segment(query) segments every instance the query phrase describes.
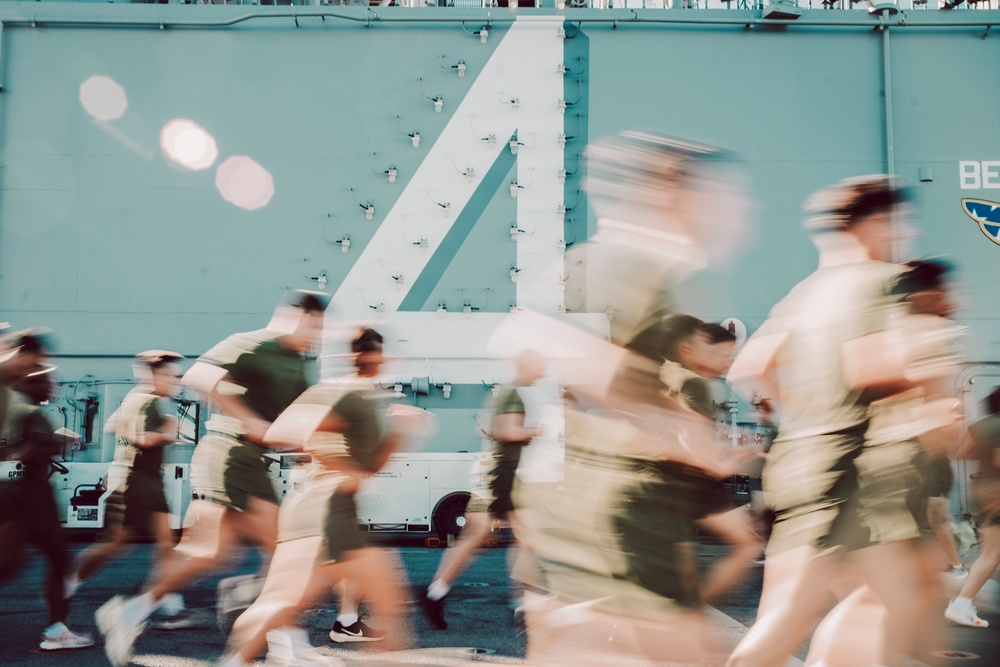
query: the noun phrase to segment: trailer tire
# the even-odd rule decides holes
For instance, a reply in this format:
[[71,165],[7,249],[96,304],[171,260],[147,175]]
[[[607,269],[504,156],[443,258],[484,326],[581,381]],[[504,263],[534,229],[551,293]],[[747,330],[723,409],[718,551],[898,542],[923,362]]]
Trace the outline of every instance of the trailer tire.
[[458,493],[447,497],[439,503],[433,514],[433,529],[442,541],[446,541],[449,535],[457,537],[462,531],[464,524],[464,517],[467,505],[470,498],[469,494]]

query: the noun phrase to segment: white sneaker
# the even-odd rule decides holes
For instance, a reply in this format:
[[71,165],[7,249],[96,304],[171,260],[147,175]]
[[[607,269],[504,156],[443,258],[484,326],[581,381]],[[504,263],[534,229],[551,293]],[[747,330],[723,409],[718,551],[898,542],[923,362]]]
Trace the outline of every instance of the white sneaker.
[[266,636],[268,647],[267,660],[269,665],[277,667],[341,667],[347,663],[334,656],[323,655],[321,648],[304,645],[292,638],[289,633],[278,630],[271,630]]
[[105,651],[109,660],[114,667],[124,667],[129,663],[135,641],[145,628],[146,622],[136,608],[134,602],[120,595],[114,597],[98,609],[95,616],[98,627],[105,640]]
[[951,600],[945,612],[945,617],[954,623],[970,627],[976,627],[985,628],[989,627],[989,623],[978,617],[976,607],[970,604],[964,610],[958,605],[956,605],[956,600]]
[[44,634],[39,647],[41,651],[52,651],[74,649],[86,648],[94,645],[94,639],[88,634],[76,634],[67,629],[57,636],[53,637]]

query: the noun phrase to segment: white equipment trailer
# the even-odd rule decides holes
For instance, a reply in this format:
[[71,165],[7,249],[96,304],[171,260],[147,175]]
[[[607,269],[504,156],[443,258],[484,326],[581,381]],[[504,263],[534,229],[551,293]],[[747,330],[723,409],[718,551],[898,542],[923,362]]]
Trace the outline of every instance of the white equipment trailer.
[[[463,514],[470,495],[485,491],[492,458],[488,452],[471,453],[402,453],[392,455],[383,469],[365,480],[357,497],[360,526],[372,532],[422,534],[433,534],[442,540],[459,533],[464,523]],[[101,463],[73,463],[54,473],[50,480],[56,492],[58,505],[66,509],[66,528],[101,531],[105,524],[105,508],[108,498],[124,471],[115,464]],[[189,463],[165,463],[161,469],[170,513],[170,526],[179,529],[185,512],[192,498]],[[278,452],[266,456],[271,462],[268,471],[279,499],[283,499],[301,481],[304,471],[298,464],[308,459],[308,455]]]

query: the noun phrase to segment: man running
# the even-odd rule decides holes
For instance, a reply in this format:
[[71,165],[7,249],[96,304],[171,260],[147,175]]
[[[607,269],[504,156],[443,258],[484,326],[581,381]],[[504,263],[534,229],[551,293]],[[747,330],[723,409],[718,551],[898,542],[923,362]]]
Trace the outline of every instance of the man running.
[[[125,398],[117,412],[115,431],[117,444],[124,449],[124,461],[128,471],[125,481],[109,498],[106,524],[110,539],[85,551],[80,558],[76,571],[67,579],[67,593],[71,595],[109,560],[118,556],[140,537],[151,536],[156,540],[158,551],[158,569],[170,555],[175,545],[173,532],[169,525],[169,512],[161,472],[165,447],[176,442],[178,423],[172,412],[171,400],[179,395],[182,375],[180,363],[185,358],[178,353],[161,350],[150,350],[136,355],[135,368],[137,386]],[[179,595],[157,610],[166,617],[158,625],[165,629],[179,629],[205,623],[206,614],[185,609]]]
[[262,457],[268,446],[262,440],[272,421],[312,383],[315,374],[309,354],[318,346],[329,296],[318,292],[296,291],[289,293],[266,329],[230,336],[203,355],[183,378],[218,410],[208,424],[209,434],[200,441],[192,459],[192,486],[195,493],[204,495],[189,505],[185,529],[175,555],[146,591],[130,599],[118,595],[98,610],[97,619],[109,660],[117,667],[127,664],[135,639],[141,634],[148,618],[168,593],[175,592],[216,565],[238,539],[257,545],[269,553],[273,552],[277,530],[278,503]]
[[519,390],[533,385],[545,375],[545,359],[535,352],[526,350],[519,355],[514,380],[501,388],[493,409],[491,436],[494,444],[493,463],[489,486],[491,497],[488,503],[474,495],[470,499],[466,514],[467,524],[455,545],[444,554],[433,580],[423,593],[420,604],[431,624],[438,629],[447,629],[448,625],[444,615],[445,599],[455,581],[474,560],[477,550],[482,547],[495,520],[515,520],[512,493],[523,448],[530,445],[532,440],[543,433],[541,428],[524,426],[526,408]]
[[[781,430],[770,450],[764,472],[765,493],[776,517],[765,561],[764,586],[757,619],[729,659],[730,667],[762,667],[782,664],[796,650],[823,611],[829,582],[845,565],[848,552],[894,620],[887,628],[881,665],[891,665],[911,646],[919,611],[919,564],[911,539],[871,544],[870,524],[860,505],[857,460],[864,447],[871,401],[909,389],[914,384],[906,379],[903,355],[892,322],[899,303],[892,289],[900,268],[891,263],[895,244],[903,239],[908,228],[903,214],[908,195],[891,177],[877,175],[848,179],[814,194],[806,203],[807,225],[820,252],[819,268],[794,288],[772,311],[766,322],[745,345],[729,373],[729,381],[749,395],[776,396]],[[897,527],[883,524],[882,530],[893,531]]]
[[94,645],[91,636],[73,633],[66,625],[70,605],[64,594],[64,580],[70,565],[70,558],[53,490],[48,482],[51,459],[61,454],[64,441],[55,434],[51,424],[38,406],[52,398],[54,390],[51,374],[55,367],[40,362],[51,354],[51,343],[46,333],[35,330],[18,334],[13,345],[17,350],[15,357],[4,365],[5,376],[3,398],[8,399],[0,442],[0,458],[16,464],[17,478],[0,482],[0,579],[13,570],[24,544],[31,543],[40,549],[48,562],[46,593],[49,617],[38,648],[43,651],[85,648]]

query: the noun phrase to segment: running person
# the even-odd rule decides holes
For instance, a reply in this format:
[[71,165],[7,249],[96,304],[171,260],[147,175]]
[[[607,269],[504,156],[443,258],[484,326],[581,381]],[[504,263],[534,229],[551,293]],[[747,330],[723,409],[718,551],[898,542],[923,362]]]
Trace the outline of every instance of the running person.
[[[125,481],[109,498],[106,526],[110,534],[109,540],[84,552],[78,562],[77,569],[67,580],[67,593],[71,595],[110,559],[119,555],[140,537],[153,536],[158,546],[158,568],[169,557],[175,545],[174,536],[169,524],[169,512],[161,472],[165,447],[176,442],[178,426],[170,401],[179,395],[182,375],[179,362],[185,358],[178,353],[161,350],[150,350],[137,355],[135,369],[138,386],[127,394],[118,411],[115,426],[116,441],[124,450],[124,461],[128,471]],[[203,623],[206,615],[184,609],[182,599],[178,595],[168,610],[163,604],[158,611],[167,616],[159,625],[166,629],[178,629]]]
[[[859,485],[860,513],[872,544],[902,543],[911,545],[917,559],[919,580],[914,588],[919,594],[912,605],[920,632],[911,646],[911,654],[923,660],[921,652],[931,650],[926,640],[939,637],[944,593],[941,578],[941,551],[933,539],[927,502],[948,491],[941,485],[942,475],[936,468],[943,467],[950,473],[949,453],[962,436],[961,415],[954,393],[955,379],[961,359],[958,338],[965,329],[949,319],[953,302],[944,276],[952,269],[940,260],[914,260],[906,263],[893,291],[904,301],[906,312],[898,318],[899,346],[905,357],[905,377],[917,384],[912,389],[877,400],[869,408],[869,424],[865,437],[865,446],[856,461]],[[887,613],[885,604],[869,585],[835,591],[843,598],[813,636],[807,663],[843,667],[880,662],[879,651],[886,625],[899,624],[901,620]]]
[[[0,580],[13,567],[25,542],[33,544],[39,548],[48,562],[46,593],[49,619],[38,648],[43,651],[85,648],[95,644],[91,636],[73,633],[66,625],[70,604],[64,593],[64,580],[70,565],[67,543],[61,524],[53,490],[49,483],[50,461],[61,452],[64,442],[55,434],[51,424],[38,405],[51,399],[54,391],[51,373],[55,367],[44,365],[18,372],[19,382],[13,386],[18,393],[7,407],[0,450],[0,458],[9,458],[19,461],[22,475],[17,480],[0,482],[3,487],[3,551],[0,558]],[[44,357],[48,352],[48,343],[31,334],[21,336],[18,343],[25,358]]]
[[162,604],[164,596],[177,591],[216,565],[238,539],[257,545],[269,553],[273,551],[277,530],[278,502],[262,457],[267,447],[262,438],[273,420],[312,383],[315,372],[309,355],[319,342],[328,296],[319,292],[293,291],[277,309],[267,329],[230,336],[203,355],[185,375],[185,383],[193,387],[219,411],[208,423],[209,434],[200,441],[192,459],[192,487],[205,498],[194,500],[189,507],[181,542],[159,575],[141,595],[128,599],[118,595],[99,609],[96,616],[109,660],[118,667],[128,663],[133,643],[145,627],[148,616]]
[[1000,387],[996,387],[984,401],[988,415],[971,426],[959,454],[961,458],[979,461],[979,469],[972,479],[972,492],[979,514],[979,531],[981,543],[981,553],[969,570],[969,574],[963,584],[957,597],[950,602],[945,613],[947,619],[962,625],[985,628],[989,626],[989,622],[979,617],[973,602],[976,595],[1000,565]]
[[274,446],[298,446],[314,456],[313,469],[302,487],[286,500],[281,511],[277,546],[261,595],[235,622],[229,641],[230,657],[223,662],[224,667],[245,667],[269,644],[269,658],[311,662],[307,638],[297,625],[299,614],[311,601],[342,580],[349,579],[363,597],[370,601],[377,615],[395,629],[387,643],[400,643],[399,621],[403,602],[402,588],[394,581],[397,564],[385,551],[369,546],[359,528],[354,497],[362,477],[379,471],[394,450],[401,436],[425,418],[425,412],[403,406],[393,406],[386,425],[386,412],[372,384],[383,363],[382,335],[366,327],[351,342],[357,374],[346,380],[324,382],[310,388],[277,418],[264,440]]
[[[660,372],[667,396],[675,399],[688,411],[706,418],[710,427],[714,429],[719,416],[719,408],[714,399],[710,382],[723,376],[731,365],[736,344],[736,336],[720,325],[704,322],[688,315],[670,315],[663,320],[669,343],[664,350],[666,360]],[[714,565],[700,587],[700,598],[705,603],[710,603],[737,584],[759,555],[763,545],[752,529],[753,519],[746,507],[735,507],[731,497],[724,492],[723,481],[692,466],[681,463],[664,463],[664,467],[691,482],[692,504],[701,507],[692,514],[693,521],[723,538],[733,549]]]
[[[845,180],[815,194],[806,202],[807,225],[820,252],[819,268],[794,288],[772,311],[766,322],[743,348],[728,376],[731,382],[751,393],[777,397],[781,431],[770,450],[764,470],[765,493],[776,516],[765,560],[764,586],[757,620],[730,657],[729,667],[782,665],[803,641],[816,617],[822,614],[825,597],[816,590],[826,588],[845,563],[843,555],[849,551],[877,595],[883,600],[893,623],[887,627],[881,664],[890,665],[912,646],[919,609],[919,563],[913,540],[912,518],[898,517],[905,525],[888,524],[885,517],[864,516],[860,505],[857,460],[865,446],[869,404],[876,398],[898,393],[914,386],[904,375],[904,361],[891,320],[900,307],[892,289],[900,268],[890,263],[895,244],[907,229],[902,207],[908,196],[889,176],[868,176]],[[869,519],[881,520],[880,530],[895,537],[872,546]]]
[[470,499],[466,514],[467,524],[454,546],[444,554],[433,580],[423,593],[420,604],[431,624],[438,629],[447,629],[448,625],[444,615],[445,599],[455,581],[473,561],[477,550],[483,546],[494,520],[513,520],[514,508],[512,494],[522,450],[543,433],[540,427],[525,427],[524,422],[526,409],[519,390],[533,385],[545,375],[545,361],[537,352],[525,351],[518,357],[515,377],[512,382],[502,387],[494,405],[490,436],[494,444],[493,463],[489,485],[491,497],[488,504],[474,494]]

